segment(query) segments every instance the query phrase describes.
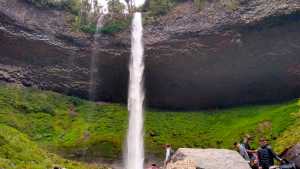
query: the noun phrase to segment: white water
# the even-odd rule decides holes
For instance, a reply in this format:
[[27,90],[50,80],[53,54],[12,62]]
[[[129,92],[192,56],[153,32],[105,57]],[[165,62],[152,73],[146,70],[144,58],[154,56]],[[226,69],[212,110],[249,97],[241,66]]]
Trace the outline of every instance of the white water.
[[89,99],[94,101],[96,98],[96,91],[97,79],[99,71],[97,65],[98,60],[97,57],[98,53],[97,49],[99,45],[98,40],[100,37],[101,36],[100,31],[103,26],[104,21],[105,13],[100,13],[97,22],[96,32],[93,37],[93,47],[90,62],[90,71],[89,88]]
[[132,23],[132,30],[131,45],[132,43],[131,52],[130,65],[129,69],[130,73],[129,82],[128,103],[129,117],[129,125],[127,139],[127,149],[125,157],[125,161],[126,169],[144,169],[144,143],[143,138],[144,134],[143,129],[143,113],[144,91],[143,81],[144,65],[144,59],[143,36],[142,17],[141,13],[137,12],[134,16]]
[[104,20],[105,14],[104,13],[100,13],[100,15],[97,20],[96,29],[96,34],[100,32],[101,29],[104,25]]

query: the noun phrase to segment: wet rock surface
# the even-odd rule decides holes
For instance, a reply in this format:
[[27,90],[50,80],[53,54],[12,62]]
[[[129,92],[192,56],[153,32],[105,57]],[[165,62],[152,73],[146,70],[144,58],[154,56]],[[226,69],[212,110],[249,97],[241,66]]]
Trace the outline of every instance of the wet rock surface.
[[[146,25],[144,30],[146,62],[145,82],[147,93],[147,104],[158,107],[169,108],[208,108],[244,104],[274,102],[294,98],[300,96],[300,29],[300,2],[296,0],[240,0],[233,4],[228,1],[207,1],[202,10],[196,9],[192,2],[188,1],[180,4],[164,16],[158,18],[156,22]],[[103,35],[97,38],[86,34],[72,32],[70,24],[72,16],[64,11],[39,9],[29,5],[23,0],[0,0],[0,81],[20,84],[53,90],[83,97],[89,97],[91,70],[91,56],[95,55],[96,73],[96,86],[93,92],[97,100],[122,102],[126,101],[128,72],[128,60],[130,53],[130,31],[126,30],[113,36]]]
[[237,152],[229,150],[221,149],[195,149],[185,148],[181,148],[177,150],[177,151],[173,156],[171,162],[167,165],[167,169],[250,169],[248,162],[243,159]]

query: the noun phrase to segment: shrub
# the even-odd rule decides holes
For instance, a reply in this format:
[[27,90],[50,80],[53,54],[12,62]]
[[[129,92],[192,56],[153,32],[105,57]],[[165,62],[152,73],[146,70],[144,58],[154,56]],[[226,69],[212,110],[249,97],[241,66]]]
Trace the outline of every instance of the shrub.
[[81,1],[79,0],[64,0],[63,7],[65,9],[76,15],[79,15],[81,8]]
[[24,113],[31,113],[32,111],[31,107],[24,103],[17,103],[16,105],[15,103],[15,107],[19,112]]
[[5,137],[4,137],[0,135],[0,146],[2,146],[8,143],[8,142]]
[[113,19],[113,20],[109,22],[100,29],[100,32],[106,34],[112,34],[118,32],[119,32],[125,29],[129,26],[130,22],[130,18],[125,18],[121,19]]
[[97,32],[97,28],[96,24],[92,23],[90,23],[86,25],[81,25],[80,28],[81,31],[86,33],[90,33],[93,34]]
[[77,106],[79,106],[85,103],[84,102],[82,99],[75,97],[69,97],[69,101],[70,101],[72,105]]
[[185,0],[149,0],[151,1],[147,1],[143,9],[144,10],[148,12],[151,16],[157,16],[164,15],[173,7],[177,4],[181,2],[187,1]]
[[20,104],[16,104],[15,107],[20,113],[26,113],[24,114],[33,113],[40,113],[40,112],[48,114],[53,116],[55,115],[55,111],[53,107],[49,105],[32,105],[24,103],[18,103]]
[[53,107],[49,105],[42,105],[34,112],[40,112],[48,114],[54,116],[55,115],[55,111]]

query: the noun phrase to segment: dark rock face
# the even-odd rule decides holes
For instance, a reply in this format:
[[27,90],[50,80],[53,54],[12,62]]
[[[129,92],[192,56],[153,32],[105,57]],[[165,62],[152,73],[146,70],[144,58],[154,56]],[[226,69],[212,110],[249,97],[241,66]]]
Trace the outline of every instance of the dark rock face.
[[[285,10],[270,9],[265,5],[266,1],[245,1],[236,12],[228,12],[214,3],[199,13],[193,9],[192,4],[187,3],[180,6],[163,19],[164,23],[161,27],[161,37],[168,35],[165,40],[155,42],[147,52],[147,72],[146,80],[148,97],[151,103],[158,106],[171,106],[179,108],[186,107],[190,108],[224,106],[249,103],[259,103],[283,100],[299,96],[299,76],[297,69],[299,63],[300,41],[298,28],[300,24],[300,15],[296,12],[289,15],[283,15],[283,11],[287,12],[292,5],[278,4],[277,8],[285,7]],[[177,12],[181,10],[183,14],[178,16]],[[294,1],[295,5],[300,6],[299,2]]]
[[[300,96],[300,0],[239,0],[237,6],[230,4],[225,1],[208,1],[201,11],[197,10],[191,1],[180,4],[166,15],[158,19],[160,21],[145,26],[145,44],[146,64],[145,81],[148,105],[167,108],[206,108],[244,104],[280,101]],[[34,86],[80,96],[87,97],[91,83],[91,63],[92,57],[97,68],[94,79],[96,85],[94,94],[98,100],[109,101],[126,101],[128,70],[127,66],[130,53],[130,32],[127,30],[114,36],[89,37],[83,34],[72,33],[70,26],[70,16],[62,11],[40,10],[30,6],[22,0],[0,0],[0,80],[12,83],[20,83],[26,86]]]

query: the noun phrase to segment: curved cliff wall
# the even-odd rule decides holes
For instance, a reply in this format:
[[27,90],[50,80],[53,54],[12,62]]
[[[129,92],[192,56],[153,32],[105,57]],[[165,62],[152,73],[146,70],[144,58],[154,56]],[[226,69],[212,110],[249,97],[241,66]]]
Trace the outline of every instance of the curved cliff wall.
[[[167,108],[210,108],[242,104],[273,102],[299,97],[300,93],[300,2],[296,0],[285,1],[277,0],[240,0],[237,6],[233,9],[218,1],[208,1],[200,11],[189,1],[179,4],[166,15],[158,18],[158,22],[145,25],[145,35],[146,73],[145,80],[148,105]],[[11,83],[18,83],[28,86],[34,86],[80,96],[87,97],[90,83],[90,66],[91,55],[95,56],[98,69],[95,94],[97,100],[126,102],[128,70],[127,66],[130,53],[130,31],[126,30],[113,36],[103,35],[95,40],[90,36],[84,34],[72,32],[69,23],[70,15],[62,11],[37,9],[29,5],[22,0],[0,0],[0,80]]]

